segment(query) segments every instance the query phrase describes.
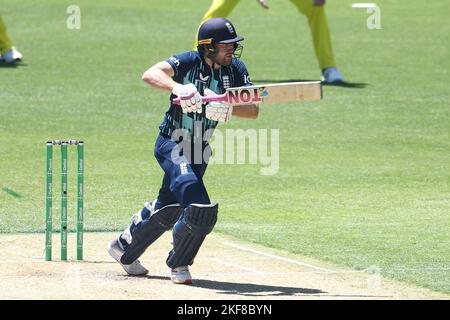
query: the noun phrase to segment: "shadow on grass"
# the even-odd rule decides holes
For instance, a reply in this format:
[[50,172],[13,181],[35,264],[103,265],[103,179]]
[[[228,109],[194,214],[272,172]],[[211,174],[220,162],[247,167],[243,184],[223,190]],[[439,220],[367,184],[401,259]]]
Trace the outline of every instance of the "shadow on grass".
[[13,197],[18,200],[22,200],[25,199],[25,196],[17,192],[12,189],[7,187],[3,187],[2,190],[3,191]]
[[363,89],[370,84],[364,83],[355,83],[343,81],[344,82],[330,83],[323,83],[322,82],[323,86],[336,87],[348,88],[357,89]]
[[[343,82],[331,83],[326,83],[322,82],[322,86],[335,87],[349,88],[358,89],[362,89],[369,85],[370,84],[364,83],[350,82],[344,81]],[[252,81],[256,84],[282,83],[297,82],[303,82],[318,81],[320,80],[314,79],[285,79],[281,80],[263,79],[252,79]]]
[[0,68],[14,68],[27,66],[27,64],[26,64],[21,61],[17,61],[10,63],[6,63],[5,61],[1,60],[0,61]]
[[[192,287],[197,287],[219,291],[217,293],[222,295],[235,294],[245,296],[289,296],[297,294],[319,294],[326,293],[318,289],[292,287],[272,286],[247,283],[228,282],[199,279],[194,279],[193,282]],[[146,276],[147,279],[158,280],[170,280],[170,277],[154,276]]]

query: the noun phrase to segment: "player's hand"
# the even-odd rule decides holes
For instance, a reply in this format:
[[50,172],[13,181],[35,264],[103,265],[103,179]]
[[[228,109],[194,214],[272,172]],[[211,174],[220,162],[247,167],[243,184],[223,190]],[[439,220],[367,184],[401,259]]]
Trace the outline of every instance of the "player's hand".
[[262,7],[266,9],[269,9],[268,5],[266,0],[257,0],[257,1],[261,6]]
[[[205,114],[208,119],[221,122],[227,122],[230,120],[233,109],[233,106],[225,102],[221,102],[213,101],[214,102],[209,102],[206,106]],[[206,90],[205,88],[205,96],[216,95],[213,91],[207,88]]]
[[173,87],[172,93],[177,96],[180,100],[180,105],[182,109],[183,113],[190,113],[194,112],[201,113],[202,111],[202,101],[201,96],[197,90],[197,89],[193,84],[189,84],[183,85],[180,84]]
[[321,6],[325,5],[326,0],[313,0],[313,6]]

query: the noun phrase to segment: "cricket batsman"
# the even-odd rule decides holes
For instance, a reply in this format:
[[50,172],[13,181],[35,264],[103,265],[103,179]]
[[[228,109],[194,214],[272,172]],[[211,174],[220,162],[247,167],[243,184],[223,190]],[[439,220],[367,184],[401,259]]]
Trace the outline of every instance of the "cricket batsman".
[[[156,200],[146,202],[144,207],[132,216],[132,223],[118,238],[109,243],[108,251],[130,276],[146,275],[149,271],[137,260],[150,245],[166,231],[172,229],[173,246],[168,255],[166,262],[171,271],[171,279],[174,283],[191,284],[192,278],[189,270],[205,238],[212,230],[217,220],[218,204],[211,201],[202,179],[206,169],[211,152],[208,142],[212,132],[219,122],[228,122],[232,115],[248,118],[257,118],[259,110],[256,105],[234,107],[225,102],[216,102],[202,103],[202,96],[225,93],[227,88],[252,85],[245,65],[239,58],[243,47],[240,43],[244,38],[238,35],[232,23],[225,18],[212,18],[202,24],[198,33],[197,50],[177,54],[150,67],[143,75],[142,79],[152,87],[170,92],[170,106],[163,119],[153,153],[165,174]],[[191,150],[200,150],[201,158],[195,157],[196,153]],[[172,102],[173,98],[178,98],[180,106]]]

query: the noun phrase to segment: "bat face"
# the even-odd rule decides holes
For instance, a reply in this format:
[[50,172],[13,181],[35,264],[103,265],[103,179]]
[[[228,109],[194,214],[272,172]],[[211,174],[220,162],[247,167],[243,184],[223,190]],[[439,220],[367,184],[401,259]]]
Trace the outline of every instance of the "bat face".
[[283,83],[275,84],[257,85],[245,87],[231,88],[227,89],[228,104],[236,105],[243,105],[267,103],[281,103],[295,101],[318,100],[322,99],[322,90],[320,81],[316,81],[312,82],[303,82]]
[[[235,106],[240,105],[247,105],[267,103],[282,103],[299,101],[318,100],[322,99],[322,87],[320,81],[314,81],[310,82],[296,82],[258,85],[243,87],[228,88],[225,93],[220,95],[206,96],[202,98],[203,103],[214,101],[223,101]],[[179,105],[181,100],[178,98],[173,99],[173,103]]]

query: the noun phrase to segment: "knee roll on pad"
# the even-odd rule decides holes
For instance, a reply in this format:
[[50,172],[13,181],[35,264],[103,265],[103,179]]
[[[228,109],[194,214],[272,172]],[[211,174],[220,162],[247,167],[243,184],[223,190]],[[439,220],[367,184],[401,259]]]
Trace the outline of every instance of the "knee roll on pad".
[[131,242],[121,259],[121,263],[126,264],[130,264],[140,257],[150,245],[160,237],[165,231],[170,230],[179,218],[183,211],[183,207],[178,204],[173,204],[161,208],[140,221],[137,219],[133,219],[134,223],[130,226]]
[[173,230],[173,248],[169,254],[166,263],[171,268],[187,265],[191,265],[207,234],[211,232],[217,220],[218,204],[200,205],[202,204],[192,204],[184,210],[182,218],[178,221]]

